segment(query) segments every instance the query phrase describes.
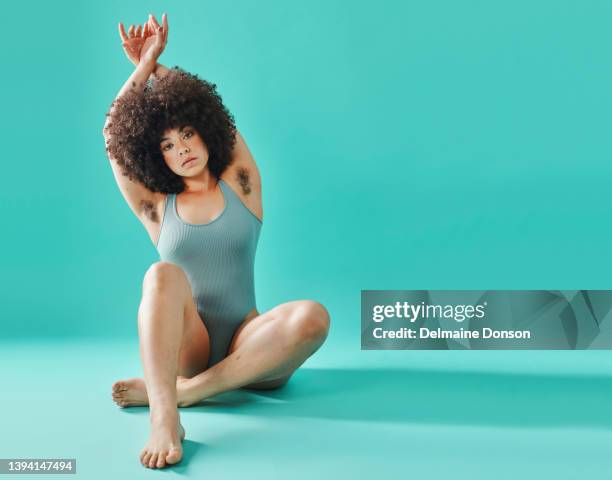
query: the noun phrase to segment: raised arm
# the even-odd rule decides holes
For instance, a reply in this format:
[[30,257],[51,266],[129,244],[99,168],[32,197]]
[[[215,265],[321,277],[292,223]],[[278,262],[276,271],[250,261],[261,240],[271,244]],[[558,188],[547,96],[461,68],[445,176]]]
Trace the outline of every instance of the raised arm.
[[[124,96],[127,92],[132,91],[137,93],[143,91],[147,81],[152,74],[159,78],[166,75],[168,71],[163,65],[157,64],[157,59],[163,50],[167,39],[167,21],[164,15],[163,27],[156,26],[150,18],[144,28],[139,27],[135,30],[131,26],[128,34],[126,34],[122,24],[119,24],[120,35],[123,41],[122,45],[128,57],[137,66],[123,85],[116,96],[115,101]],[[109,158],[115,179],[122,194],[131,209],[146,226],[151,222],[156,223],[157,219],[156,211],[158,206],[165,194],[151,191],[142,184],[129,178],[124,173],[116,158],[109,153]],[[103,134],[108,152],[108,145],[111,140],[110,124],[115,102],[114,101],[108,114],[103,130]]]
[[[141,221],[145,221],[150,218],[149,213],[152,207],[158,203],[163,197],[163,194],[152,192],[139,182],[130,179],[123,173],[122,169],[117,160],[109,152],[108,156],[116,182],[123,196],[131,209]],[[116,97],[117,100],[130,90],[142,91],[149,77],[154,70],[155,65],[149,64],[139,64],[129,77],[120,90]],[[110,142],[111,138],[109,131],[110,120],[114,107],[111,107],[103,129],[103,134],[107,147]]]

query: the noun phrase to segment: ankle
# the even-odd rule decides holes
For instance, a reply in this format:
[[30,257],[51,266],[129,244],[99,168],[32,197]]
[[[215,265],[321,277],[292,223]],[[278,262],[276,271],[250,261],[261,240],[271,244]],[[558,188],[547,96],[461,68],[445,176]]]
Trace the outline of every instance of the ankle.
[[150,420],[152,425],[166,424],[170,421],[179,421],[179,414],[176,406],[159,406],[155,407],[150,407]]
[[197,397],[194,391],[194,388],[189,386],[188,384],[184,384],[177,388],[177,403],[178,407],[187,407],[195,404],[201,399]]

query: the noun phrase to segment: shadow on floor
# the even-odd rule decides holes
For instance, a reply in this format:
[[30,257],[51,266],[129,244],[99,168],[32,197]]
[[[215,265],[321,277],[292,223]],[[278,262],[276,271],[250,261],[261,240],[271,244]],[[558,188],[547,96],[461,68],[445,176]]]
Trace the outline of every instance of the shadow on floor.
[[197,457],[201,450],[205,448],[205,444],[195,441],[186,438],[182,443],[183,449],[183,457],[182,461],[175,465],[168,467],[173,471],[180,474],[186,475],[190,475],[190,465],[192,465],[192,459]]
[[609,403],[612,398],[612,378],[599,376],[564,376],[435,371],[388,369],[299,369],[286,386],[276,390],[239,390],[218,395],[188,409],[194,411],[257,415],[272,417],[288,417],[381,422],[485,426],[566,428],[567,427],[612,428],[612,418],[609,414]]

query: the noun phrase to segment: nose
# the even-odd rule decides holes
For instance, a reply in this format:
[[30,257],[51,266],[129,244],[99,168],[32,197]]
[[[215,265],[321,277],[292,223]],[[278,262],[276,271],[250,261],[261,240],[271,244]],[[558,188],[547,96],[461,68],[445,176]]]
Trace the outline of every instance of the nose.
[[187,154],[191,151],[190,150],[186,145],[182,145],[179,150],[179,155],[182,156]]

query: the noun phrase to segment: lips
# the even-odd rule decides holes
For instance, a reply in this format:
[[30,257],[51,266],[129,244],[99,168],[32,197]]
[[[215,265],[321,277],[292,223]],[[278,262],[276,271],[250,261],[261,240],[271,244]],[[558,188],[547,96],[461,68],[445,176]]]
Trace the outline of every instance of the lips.
[[191,157],[187,159],[182,163],[182,166],[184,166],[191,161],[196,159],[198,157]]

